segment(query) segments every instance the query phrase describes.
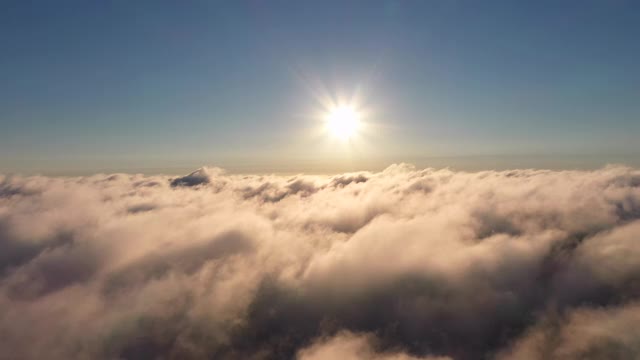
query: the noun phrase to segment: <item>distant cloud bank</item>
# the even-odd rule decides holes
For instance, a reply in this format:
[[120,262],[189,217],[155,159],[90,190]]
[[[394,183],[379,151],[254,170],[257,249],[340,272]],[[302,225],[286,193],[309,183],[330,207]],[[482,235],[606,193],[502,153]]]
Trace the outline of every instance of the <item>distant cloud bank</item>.
[[378,173],[361,172],[330,176],[259,176],[229,175],[219,168],[203,168],[183,177],[114,174],[72,178],[0,176],[0,359],[296,359],[303,360],[356,359],[393,360],[497,359],[638,359],[640,350],[640,170],[613,166],[594,171],[547,171],[535,170],[489,171],[471,173],[424,169],[400,163]]

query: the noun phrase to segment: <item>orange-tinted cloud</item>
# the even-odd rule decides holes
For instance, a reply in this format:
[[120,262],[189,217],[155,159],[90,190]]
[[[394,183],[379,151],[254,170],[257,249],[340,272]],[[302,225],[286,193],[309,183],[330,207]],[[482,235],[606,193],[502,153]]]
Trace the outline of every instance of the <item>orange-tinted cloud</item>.
[[469,173],[430,169],[420,170],[401,163],[376,174],[367,172],[329,176],[298,176],[232,175],[207,167],[181,178],[119,174],[72,178],[0,176],[0,346],[6,359],[214,358],[219,359],[321,359],[338,354],[344,358],[405,359],[478,359],[616,358],[618,353],[631,358],[640,356],[636,345],[640,338],[628,325],[637,312],[640,270],[640,171],[618,166],[589,172],[525,170]]

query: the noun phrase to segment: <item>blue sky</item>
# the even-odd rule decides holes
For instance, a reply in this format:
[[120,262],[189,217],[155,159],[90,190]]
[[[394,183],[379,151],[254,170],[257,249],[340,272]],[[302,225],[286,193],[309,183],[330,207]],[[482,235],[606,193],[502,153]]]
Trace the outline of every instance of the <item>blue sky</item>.
[[[394,161],[411,161],[446,166],[448,159],[508,157],[512,167],[538,166],[531,158],[567,159],[566,167],[581,163],[599,166],[610,161],[635,163],[640,150],[640,3],[635,1],[453,1],[82,1],[4,1],[0,17],[0,172],[29,172],[169,169],[207,164],[248,169],[303,169],[300,164],[321,162],[326,169],[345,163],[347,168],[362,168]],[[372,126],[356,144],[337,144],[316,134],[319,90],[326,96],[347,97],[357,92]],[[492,167],[492,160],[483,161],[483,167]]]

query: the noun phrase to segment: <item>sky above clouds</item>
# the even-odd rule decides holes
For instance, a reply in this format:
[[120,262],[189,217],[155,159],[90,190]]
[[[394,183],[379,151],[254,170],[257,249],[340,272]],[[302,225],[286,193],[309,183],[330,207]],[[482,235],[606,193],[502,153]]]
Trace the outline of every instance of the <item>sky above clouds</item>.
[[639,355],[640,287],[640,171],[622,167],[609,167],[594,171],[559,171],[525,170],[466,172],[417,168],[399,163],[377,173],[364,172],[325,176],[230,175],[217,168],[203,168],[183,177],[116,174],[82,177],[0,176],[0,344],[6,359],[165,359],[436,360],[638,359]]
[[[270,2],[254,1],[110,1],[106,2],[74,1],[39,2],[3,1],[0,22],[0,165],[2,172],[91,172],[107,169],[156,172],[218,164],[232,171],[339,171],[364,168],[379,169],[398,161],[467,168],[478,161],[430,159],[463,156],[523,156],[502,167],[598,167],[610,162],[634,163],[638,153],[640,74],[637,64],[640,56],[640,7],[636,1],[375,1]],[[335,144],[317,132],[318,95],[347,99],[357,92],[373,125],[356,144]],[[495,169],[497,161],[489,160],[476,167]],[[531,156],[545,156],[555,160],[531,161]]]

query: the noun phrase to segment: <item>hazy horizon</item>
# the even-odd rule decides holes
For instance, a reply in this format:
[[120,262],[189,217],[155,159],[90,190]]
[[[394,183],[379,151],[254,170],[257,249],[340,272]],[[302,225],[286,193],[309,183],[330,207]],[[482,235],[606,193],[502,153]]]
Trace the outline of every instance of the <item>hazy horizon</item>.
[[399,157],[383,159],[359,159],[355,161],[294,159],[277,163],[252,159],[235,159],[231,161],[213,161],[202,163],[178,161],[162,166],[155,165],[150,161],[151,165],[146,166],[134,165],[127,166],[115,163],[110,165],[96,166],[95,160],[89,165],[71,167],[44,165],[19,166],[14,168],[8,166],[2,174],[72,176],[90,175],[94,173],[122,173],[154,175],[176,175],[185,174],[205,166],[223,168],[227,173],[246,174],[309,174],[328,175],[360,171],[380,171],[393,164],[408,163],[420,168],[447,168],[460,171],[474,171],[524,169],[568,170],[594,170],[609,166],[618,165],[640,168],[640,155],[630,154],[628,155],[519,155],[504,156],[487,155],[467,156]]

